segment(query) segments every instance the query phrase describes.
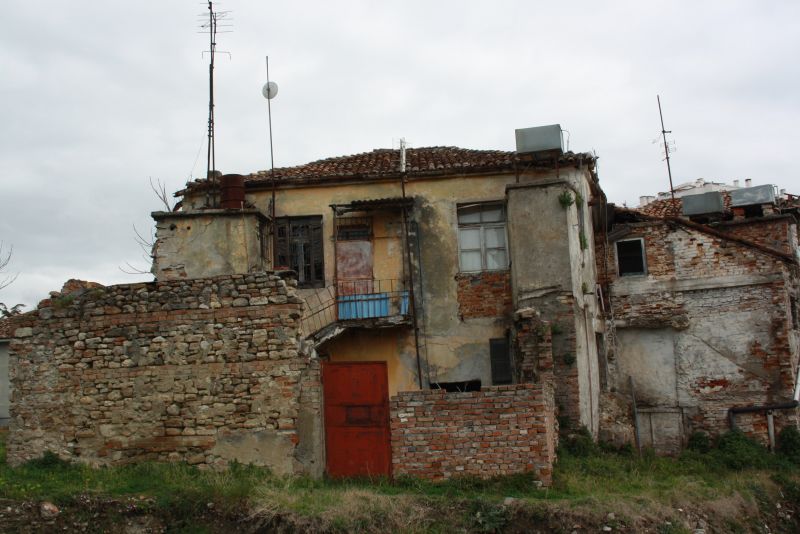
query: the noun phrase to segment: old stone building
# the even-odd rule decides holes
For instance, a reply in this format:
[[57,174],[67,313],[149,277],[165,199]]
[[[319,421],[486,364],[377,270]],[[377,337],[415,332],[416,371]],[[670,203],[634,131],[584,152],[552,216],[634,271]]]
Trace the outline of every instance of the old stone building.
[[592,155],[562,152],[560,126],[517,131],[517,152],[481,151],[444,147],[376,151],[247,175],[225,175],[187,184],[176,211],[155,213],[154,283],[83,290],[46,301],[19,322],[12,348],[14,396],[9,457],[15,463],[49,450],[98,465],[145,459],[178,459],[219,467],[234,459],[268,465],[280,473],[378,474],[407,473],[439,479],[465,473],[486,476],[532,470],[548,484],[557,440],[557,419],[599,430],[599,379],[597,340],[603,326],[595,291],[595,259],[591,239],[601,197]]
[[[735,426],[772,445],[776,434],[786,424],[797,425],[798,375],[798,290],[797,205],[775,196],[763,188],[743,188],[729,194],[717,192],[653,202],[642,210],[614,209],[607,234],[598,235],[598,270],[609,320],[607,360],[602,361],[604,418],[601,436],[620,442],[633,442],[637,425],[641,444],[665,452],[679,451],[692,431],[704,431],[716,435]],[[634,395],[637,417],[633,418]]]

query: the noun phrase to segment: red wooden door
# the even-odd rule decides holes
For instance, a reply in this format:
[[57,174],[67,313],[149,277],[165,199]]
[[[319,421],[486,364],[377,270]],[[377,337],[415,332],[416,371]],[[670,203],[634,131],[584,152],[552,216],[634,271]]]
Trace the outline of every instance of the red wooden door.
[[390,476],[391,464],[387,368],[385,362],[323,362],[323,382],[327,467],[327,474],[333,477],[368,476]]

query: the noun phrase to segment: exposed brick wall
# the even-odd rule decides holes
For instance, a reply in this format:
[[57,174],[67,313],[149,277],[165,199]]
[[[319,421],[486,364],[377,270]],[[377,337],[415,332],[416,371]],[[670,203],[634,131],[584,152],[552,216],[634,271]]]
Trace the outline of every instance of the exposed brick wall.
[[316,363],[298,352],[298,326],[304,302],[295,295],[294,283],[268,273],[114,286],[84,290],[40,303],[40,308],[20,321],[11,345],[12,417],[7,456],[13,464],[41,455],[45,450],[94,464],[113,464],[136,460],[184,460],[194,464],[222,466],[232,459],[266,465],[281,473],[302,471],[302,461],[294,454],[301,439],[297,424],[300,414],[313,419],[318,411],[319,368]]
[[557,437],[552,388],[550,384],[522,384],[510,386],[492,386],[477,392],[447,393],[441,390],[430,390],[402,393],[390,399],[393,470],[395,475],[410,475],[433,479],[444,479],[461,475],[487,477],[528,472],[533,472],[544,485],[551,485]]
[[722,223],[715,227],[720,231],[787,253],[793,253],[790,219],[788,215],[783,217],[757,218]]
[[501,317],[510,315],[512,307],[512,297],[509,271],[488,271],[477,273],[459,273],[456,277],[458,288],[457,295],[459,306],[459,314],[462,319],[485,317]]
[[[646,329],[660,329],[664,339],[672,339],[668,346],[657,347],[633,344],[636,351],[645,351],[651,368],[633,367],[640,373],[655,375],[656,371],[676,378],[671,400],[658,398],[667,391],[654,388],[651,400],[647,391],[637,391],[637,396],[654,406],[681,407],[686,431],[703,430],[715,434],[728,429],[727,412],[730,407],[760,405],[788,400],[792,397],[798,362],[797,332],[792,325],[790,296],[797,293],[797,269],[764,252],[692,229],[664,222],[631,223],[632,233],[625,237],[645,238],[647,257],[647,276],[617,278],[613,243],[606,256],[611,285],[611,308],[618,332],[629,327],[624,339],[642,344],[648,335]],[[783,251],[794,233],[785,218],[725,224],[717,229]],[[737,425],[766,442],[766,417],[762,414],[737,416]],[[612,383],[629,398],[627,376],[618,375],[618,363],[612,353],[608,359]],[[776,425],[797,424],[797,412],[777,413]]]
[[532,308],[525,308],[516,311],[514,316],[515,324],[516,377],[518,383],[552,382],[554,365],[552,347],[552,335],[551,326],[548,322],[541,319],[538,312]]

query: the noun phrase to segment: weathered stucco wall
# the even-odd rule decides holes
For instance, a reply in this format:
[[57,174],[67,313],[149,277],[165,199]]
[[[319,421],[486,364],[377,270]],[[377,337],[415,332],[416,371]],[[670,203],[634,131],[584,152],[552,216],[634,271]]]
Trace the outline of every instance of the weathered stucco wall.
[[[612,278],[611,301],[617,328],[617,349],[609,363],[609,386],[630,399],[629,377],[633,377],[637,400],[644,408],[640,421],[648,443],[665,452],[677,451],[691,431],[701,430],[716,434],[729,428],[727,417],[729,408],[785,402],[792,399],[797,373],[796,327],[791,316],[791,296],[796,290],[796,268],[773,256],[749,247],[683,227],[670,227],[664,222],[630,224],[632,232],[624,238],[643,237],[646,249],[647,275],[617,277],[613,243],[606,258]],[[766,442],[766,415],[761,413],[737,416],[737,425]],[[737,224],[740,236],[765,230],[768,236],[774,234],[774,228],[756,221],[747,232],[745,223]],[[798,422],[796,410],[775,413],[777,427]],[[789,235],[785,227],[778,234]]]
[[[595,336],[599,315],[594,291],[596,280],[594,249],[590,241],[593,231],[587,200],[591,198],[587,170],[564,170],[559,176],[521,182],[507,186],[513,296],[517,308],[534,307],[553,327],[552,345],[558,414],[574,425],[584,425],[595,435],[599,427],[599,368]],[[569,194],[570,204],[560,199]]]
[[266,258],[266,217],[256,210],[215,209],[211,210],[188,212],[156,212],[152,214],[156,222],[156,241],[154,246],[152,272],[158,280],[209,277],[234,274],[242,274],[266,269],[269,263]]
[[12,343],[12,400],[8,458],[13,465],[51,451],[63,457],[101,466],[139,460],[182,460],[205,466],[221,467],[233,460],[267,466],[279,473],[322,473],[318,363],[299,353],[298,326],[304,302],[296,296],[293,281],[265,273],[114,286],[79,291],[42,302],[36,311],[21,319]]
[[[480,201],[504,201],[506,184],[515,181],[513,174],[502,175],[453,177],[435,180],[412,180],[407,183],[406,195],[418,198],[409,219],[413,220],[411,250],[420,268],[415,272],[416,294],[421,339],[420,348],[424,382],[453,382],[479,379],[485,385],[491,384],[491,370],[489,356],[489,339],[505,337],[510,318],[506,311],[497,315],[460,319],[459,314],[458,285],[457,204]],[[326,282],[329,286],[334,278],[333,225],[332,204],[344,204],[356,200],[398,197],[401,193],[399,182],[372,182],[277,190],[276,217],[322,215]],[[377,336],[382,339],[373,346],[365,346],[365,340],[375,341],[367,332],[349,332],[319,348],[335,361],[372,359],[389,363],[390,388],[393,392],[417,387],[417,359],[412,329],[395,328],[381,331]],[[374,278],[380,279],[403,277],[406,267],[399,214],[378,214],[373,219]],[[270,192],[248,192],[248,200],[261,209],[268,207]],[[308,297],[308,303],[316,302],[316,297]]]
[[393,471],[395,475],[410,475],[437,480],[466,475],[485,477],[531,472],[547,487],[552,483],[552,470],[557,442],[557,424],[555,419],[552,385],[548,383],[487,387],[478,392],[448,393],[441,390],[403,392],[390,399]]

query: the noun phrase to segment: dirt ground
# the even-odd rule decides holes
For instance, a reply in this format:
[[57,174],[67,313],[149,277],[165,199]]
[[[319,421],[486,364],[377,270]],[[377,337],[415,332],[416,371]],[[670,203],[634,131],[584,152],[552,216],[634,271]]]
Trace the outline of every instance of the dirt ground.
[[80,495],[72,503],[59,506],[41,502],[0,500],[0,531],[7,533],[39,533],[62,532],[138,534],[176,532],[238,533],[305,532],[312,533],[335,532],[393,532],[405,530],[410,525],[413,532],[448,532],[559,533],[574,534],[601,532],[675,534],[680,533],[704,534],[717,533],[799,533],[800,529],[796,505],[772,496],[751,500],[735,495],[714,501],[668,506],[636,499],[611,504],[595,502],[569,503],[508,499],[502,504],[476,507],[475,500],[433,504],[429,501],[420,502],[419,517],[399,524],[391,516],[364,522],[358,527],[340,525],[294,514],[261,514],[248,510],[222,513],[209,505],[201,506],[190,516],[155,507],[153,502],[145,498],[108,499]]

